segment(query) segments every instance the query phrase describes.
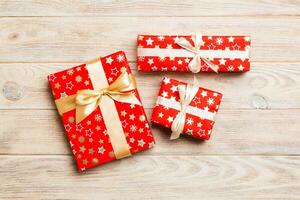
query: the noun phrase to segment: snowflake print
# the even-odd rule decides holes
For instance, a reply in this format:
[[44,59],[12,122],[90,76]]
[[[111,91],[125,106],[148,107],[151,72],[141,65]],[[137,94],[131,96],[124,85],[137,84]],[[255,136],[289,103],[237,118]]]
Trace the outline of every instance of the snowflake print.
[[124,55],[120,54],[117,56],[117,61],[119,62],[123,62],[125,59]]
[[95,121],[99,122],[100,121],[102,120],[102,116],[100,114],[96,114],[98,115],[95,115]]
[[213,98],[209,98],[207,101],[208,105],[213,105],[214,103],[214,99]]
[[219,37],[219,38],[216,39],[216,43],[219,45],[221,45],[223,43],[223,39]]
[[137,129],[136,125],[132,125],[131,124],[130,129],[132,132],[136,132],[137,130]]

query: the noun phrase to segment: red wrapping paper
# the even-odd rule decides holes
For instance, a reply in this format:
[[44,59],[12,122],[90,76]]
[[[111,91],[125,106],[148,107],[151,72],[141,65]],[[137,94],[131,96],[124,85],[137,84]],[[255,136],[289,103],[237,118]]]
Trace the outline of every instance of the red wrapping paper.
[[[173,121],[180,111],[171,107],[177,102],[179,103],[179,94],[177,89],[178,85],[182,84],[186,85],[186,83],[165,77],[162,82],[161,87],[159,91],[158,98],[157,102],[153,110],[152,115],[151,121],[164,127],[171,128]],[[189,105],[190,107],[197,108],[210,113],[213,117],[217,114],[222,97],[221,93],[213,91],[199,87],[199,89],[195,96]],[[201,139],[208,140],[210,137],[214,123],[214,120],[210,120],[187,113],[186,116],[184,127],[182,134],[186,134]],[[169,105],[171,106],[166,106],[161,104],[159,100],[160,98],[164,98],[168,100],[173,100],[176,102]]]
[[[137,58],[138,70],[143,71],[191,71],[188,67],[189,62],[193,59],[193,55],[186,57],[187,51],[177,44],[176,43],[177,39],[182,37],[189,41],[193,46],[192,35],[139,35],[137,43],[138,43]],[[245,72],[250,70],[250,63],[249,59],[250,55],[250,37],[246,36],[202,36],[203,43],[200,47],[200,51],[206,51],[204,57],[211,61],[215,65],[219,66],[219,72]],[[201,72],[210,72],[213,70],[201,59]],[[172,57],[172,52],[182,49],[182,57],[180,53],[175,53]]]
[[[106,128],[100,108],[99,107],[91,113],[91,114],[78,124],[75,123],[75,110],[64,113],[61,118],[73,152],[79,171],[82,171],[87,169],[116,159],[110,139],[110,135],[107,132]],[[131,154],[150,148],[154,143],[154,139],[147,120],[143,106],[114,101],[128,145],[129,145]],[[78,66],[49,75],[48,78],[53,94],[55,100],[59,99],[65,96],[76,94],[78,90],[89,89],[93,90],[93,85],[85,64],[83,64]],[[120,51],[99,59],[101,61],[105,75],[109,84],[113,83],[124,69],[130,74],[131,73],[130,68],[125,56],[124,52]],[[140,101],[140,98],[137,90],[135,88],[134,93]]]

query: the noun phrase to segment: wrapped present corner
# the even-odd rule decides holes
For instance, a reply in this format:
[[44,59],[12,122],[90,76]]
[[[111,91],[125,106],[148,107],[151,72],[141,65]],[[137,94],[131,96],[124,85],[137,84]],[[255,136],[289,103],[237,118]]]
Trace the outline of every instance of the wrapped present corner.
[[193,35],[138,35],[137,60],[138,70],[143,71],[190,71],[194,73],[203,72],[245,72],[250,70],[250,36],[206,36],[199,34]]
[[165,77],[162,82],[157,101],[152,113],[151,121],[165,127],[170,128],[172,132],[171,139],[177,139],[182,134],[186,134],[198,138],[206,140],[210,138],[213,126],[215,122],[215,116],[218,111],[220,103],[222,98],[222,94],[217,92],[199,87],[198,83],[195,79],[193,84],[188,84],[172,79]]
[[124,53],[121,51],[104,57],[102,57],[92,62],[49,75],[48,78],[53,94],[58,111],[61,116],[63,124],[76,160],[77,166],[80,171],[117,159],[129,156],[134,153],[140,151],[150,148],[155,143],[136,87],[136,83],[130,69]]

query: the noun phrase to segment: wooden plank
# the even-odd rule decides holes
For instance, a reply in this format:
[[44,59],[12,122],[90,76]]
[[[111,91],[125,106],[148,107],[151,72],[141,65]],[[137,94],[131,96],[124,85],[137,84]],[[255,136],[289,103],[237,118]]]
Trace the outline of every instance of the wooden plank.
[[220,0],[210,1],[198,1],[188,0],[184,1],[176,0],[160,1],[162,0],[142,1],[135,1],[131,0],[121,1],[116,1],[78,0],[74,1],[66,0],[58,0],[40,1],[32,0],[12,1],[0,0],[0,16],[228,16],[237,15],[241,16],[248,15],[300,15],[300,3],[298,0],[292,1],[285,0],[269,1],[262,1],[256,0],[250,1],[236,0],[224,1]]
[[[222,104],[222,109],[271,109],[300,108],[300,103],[299,86],[300,82],[299,78],[300,72],[299,63],[253,63],[252,71],[242,74],[196,74],[203,87],[209,88],[224,93],[224,98]],[[49,64],[21,63],[2,63],[0,66],[0,90],[7,89],[9,97],[0,92],[0,109],[54,109],[55,107],[46,77],[49,74],[79,64],[73,63],[58,64],[58,63]],[[168,76],[180,80],[192,82],[194,74],[188,73],[144,73],[136,71],[136,66],[133,62],[131,65],[136,76],[143,103],[146,108],[152,108],[155,103],[158,90],[163,76]],[[23,91],[23,95],[19,96],[18,90]]]
[[205,34],[216,35],[220,34],[227,35],[252,35],[252,61],[284,61],[293,62],[300,61],[300,52],[298,48],[300,44],[300,17],[274,16],[276,17],[265,16],[247,17],[141,17],[70,17],[65,18],[61,17],[43,17],[39,18],[31,17],[26,17],[0,18],[0,28],[1,32],[0,37],[1,44],[0,49],[0,62],[83,62],[100,55],[106,55],[121,49],[126,52],[130,61],[136,60],[136,38],[138,33],[154,33],[161,34],[166,33],[173,34],[185,32],[191,34],[198,32]]
[[97,199],[177,199],[197,199],[202,196],[209,200],[222,199],[232,199],[236,200],[245,199],[287,199],[294,200],[299,199],[300,193],[300,161],[299,157],[287,156],[277,156],[273,157],[265,156],[191,156],[187,157],[177,156],[136,156],[109,163],[90,170],[82,174],[77,173],[72,159],[68,156],[0,156],[0,170],[1,176],[0,199],[70,199],[74,200]]
[[[143,155],[223,155],[230,155],[234,154],[249,155],[257,154],[264,155],[284,154],[295,155],[299,155],[300,151],[300,142],[299,131],[300,109],[276,110],[223,110],[221,109],[217,117],[211,140],[207,141],[202,141],[188,137],[183,137],[174,141],[169,141],[170,131],[153,124],[152,128],[157,144],[152,150],[141,153]],[[0,154],[71,154],[68,142],[58,115],[56,111],[52,110],[0,110]],[[147,115],[149,118],[152,110],[146,109]]]

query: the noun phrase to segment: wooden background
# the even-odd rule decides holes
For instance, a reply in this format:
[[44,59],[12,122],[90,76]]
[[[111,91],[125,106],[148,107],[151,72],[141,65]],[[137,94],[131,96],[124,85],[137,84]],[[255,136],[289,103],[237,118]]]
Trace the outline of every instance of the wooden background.
[[[300,49],[300,0],[231,0],[227,1],[157,0],[152,1],[120,0],[46,0],[0,0],[0,177],[0,199],[170,199],[300,199]],[[166,75],[183,80],[192,80],[193,75],[189,73],[140,73],[136,71],[136,37],[138,33],[193,33],[200,32],[205,34],[242,35],[252,35],[252,71],[244,74],[197,74],[198,78],[204,87],[211,88],[224,93],[224,99],[219,112],[211,140],[206,142],[201,142],[185,137],[172,142],[168,140],[169,134],[158,127],[153,127],[157,145],[151,150],[137,154],[129,158],[103,165],[81,174],[77,173],[72,155],[49,90],[46,75],[118,50],[125,50],[136,75],[143,102],[149,116],[155,102],[160,80]]]

